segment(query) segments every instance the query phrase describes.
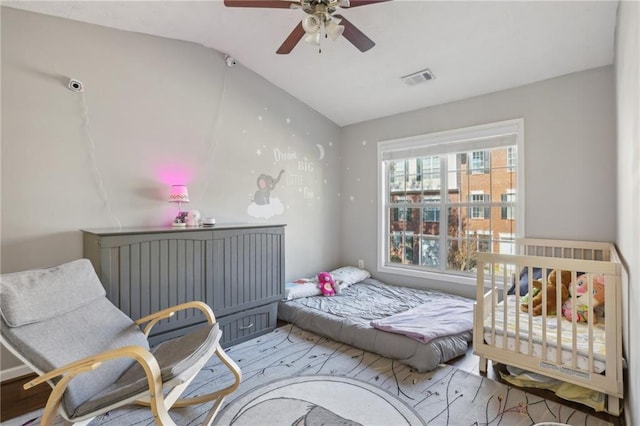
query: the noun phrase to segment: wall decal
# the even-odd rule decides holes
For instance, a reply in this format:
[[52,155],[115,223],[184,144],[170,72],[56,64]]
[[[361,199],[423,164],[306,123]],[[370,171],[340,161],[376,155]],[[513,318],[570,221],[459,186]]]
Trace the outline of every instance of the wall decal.
[[253,195],[252,202],[247,208],[247,212],[250,216],[258,218],[269,218],[275,215],[282,214],[284,211],[284,207],[278,198],[271,197],[271,193],[276,187],[285,171],[283,168],[276,178],[266,174],[260,174],[257,179],[256,182],[258,188]]
[[257,179],[257,183],[258,189],[255,193],[252,201],[258,205],[265,205],[270,203],[270,193],[276,186],[280,180],[285,170],[281,170],[278,175],[278,177],[274,179],[272,176],[265,174],[261,174]]
[[320,154],[318,160],[319,161],[323,160],[323,159],[325,155],[324,147],[320,144],[316,144],[317,148],[318,147]]

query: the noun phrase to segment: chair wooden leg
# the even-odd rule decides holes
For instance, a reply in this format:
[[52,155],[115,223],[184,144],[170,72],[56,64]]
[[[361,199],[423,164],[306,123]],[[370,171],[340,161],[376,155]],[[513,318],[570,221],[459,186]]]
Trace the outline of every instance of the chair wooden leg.
[[220,345],[218,345],[215,352],[216,355],[220,360],[231,372],[234,376],[234,383],[222,389],[208,394],[195,397],[180,399],[173,404],[173,407],[182,407],[215,401],[202,424],[207,426],[211,425],[221,406],[226,397],[237,389],[240,384],[242,376],[240,368],[237,365],[224,351]]
[[240,369],[237,365],[224,351],[219,344],[215,352],[215,353],[220,360],[227,366],[234,376],[234,383],[222,389],[208,394],[195,397],[186,398],[177,400],[173,405],[173,407],[182,407],[206,403],[230,394],[236,390],[240,384],[242,375]]
[[207,414],[207,415],[202,424],[204,426],[211,426],[221,406],[226,397],[226,395],[217,399]]
[[167,405],[166,407],[163,395],[157,396],[152,396],[151,401],[151,407],[154,417],[154,421],[157,426],[177,426],[173,420],[169,415]]

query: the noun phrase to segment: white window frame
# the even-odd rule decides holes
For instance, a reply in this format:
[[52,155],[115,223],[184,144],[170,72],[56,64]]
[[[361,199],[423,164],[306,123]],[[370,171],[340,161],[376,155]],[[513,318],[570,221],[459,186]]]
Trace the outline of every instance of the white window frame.
[[[486,149],[486,140],[495,140],[501,136],[515,136],[515,143],[518,153],[516,157],[517,169],[516,238],[524,237],[525,212],[524,203],[525,198],[524,177],[525,173],[524,164],[524,118],[515,119],[469,127],[379,142],[377,146],[378,175],[377,222],[377,272],[382,273],[394,274],[474,286],[476,282],[474,276],[427,270],[420,268],[416,268],[411,265],[393,264],[385,262],[389,252],[388,229],[388,210],[387,205],[388,193],[385,163],[389,158],[408,158],[433,155],[444,155],[448,153],[467,151],[478,151]],[[441,185],[448,185],[445,178]]]

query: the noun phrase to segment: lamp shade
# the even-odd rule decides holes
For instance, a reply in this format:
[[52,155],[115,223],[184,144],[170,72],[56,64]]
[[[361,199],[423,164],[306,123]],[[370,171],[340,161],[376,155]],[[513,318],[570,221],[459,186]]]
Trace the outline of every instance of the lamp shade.
[[343,34],[344,30],[344,26],[340,25],[333,21],[328,21],[325,27],[327,34],[332,38],[330,39],[335,40]]
[[309,15],[302,20],[302,26],[304,30],[307,34],[313,34],[319,32],[320,28],[321,22],[320,18],[314,15]]
[[320,34],[321,33],[317,32],[313,34],[308,34],[304,37],[304,41],[310,44],[320,45]]
[[172,185],[171,190],[169,197],[169,202],[187,203],[190,201],[189,198],[188,190],[186,185]]

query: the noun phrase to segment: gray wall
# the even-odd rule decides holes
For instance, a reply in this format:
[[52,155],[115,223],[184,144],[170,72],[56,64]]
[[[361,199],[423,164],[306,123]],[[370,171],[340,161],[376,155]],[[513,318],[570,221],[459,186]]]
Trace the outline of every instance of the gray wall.
[[[626,265],[629,277],[629,288],[623,290],[623,315],[626,324],[640,324],[640,256],[640,173],[640,25],[640,2],[624,1],[619,3],[617,20],[615,57],[616,77],[618,150],[617,172],[618,184],[617,244]],[[640,424],[640,338],[638,332],[630,333],[630,327],[625,327],[623,340],[629,373],[626,378],[625,414],[628,425]]]
[[[81,228],[170,224],[177,207],[166,202],[171,183],[187,183],[192,201],[184,209],[197,209],[205,216],[214,216],[218,222],[286,223],[286,277],[306,276],[338,263],[336,216],[326,212],[339,212],[338,126],[239,64],[229,69],[222,53],[195,44],[125,32],[2,7],[1,32],[2,78],[1,272],[5,273],[65,262],[82,256]],[[253,206],[250,199],[257,189],[257,177],[263,173],[276,176],[282,168],[286,172],[272,193],[270,206]],[[66,89],[70,77],[81,80],[87,89],[83,95]],[[19,365],[12,357],[2,356],[2,369]]]
[[[352,264],[361,258],[374,271],[376,259],[376,142],[522,117],[525,121],[525,234],[530,237],[603,241],[614,241],[616,236],[616,174],[615,105],[614,70],[609,66],[564,76],[516,88],[354,125],[343,128],[342,141],[343,147],[341,164],[343,177],[342,230],[340,244],[343,262]],[[376,274],[383,279],[416,287],[425,287],[422,280],[383,274]],[[447,283],[429,283],[430,286],[472,296],[474,289],[463,285],[457,286]]]

